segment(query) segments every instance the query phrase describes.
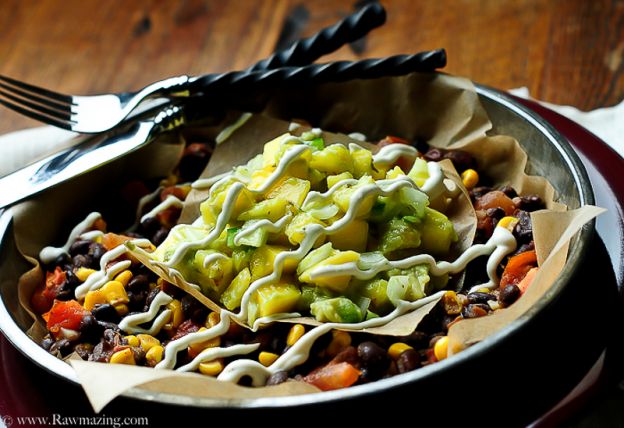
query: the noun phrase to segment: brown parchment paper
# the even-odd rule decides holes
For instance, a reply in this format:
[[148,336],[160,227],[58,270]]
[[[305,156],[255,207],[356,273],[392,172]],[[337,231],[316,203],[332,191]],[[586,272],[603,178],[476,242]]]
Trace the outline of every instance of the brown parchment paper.
[[[493,177],[497,184],[510,183],[519,190],[538,194],[547,202],[547,208],[561,210],[565,208],[553,202],[556,195],[544,177],[527,177],[523,172],[526,156],[518,144],[510,137],[489,137],[485,134],[492,127],[470,80],[432,73],[371,80],[301,87],[297,90],[271,94],[265,101],[264,115],[284,120],[301,117],[314,125],[333,132],[362,132],[372,141],[387,135],[395,135],[412,140],[422,139],[437,147],[460,147],[473,153],[479,162],[479,169]],[[42,247],[50,244],[61,245],[70,228],[85,216],[87,209],[77,209],[75,196],[84,194],[86,188],[98,189],[107,184],[111,172],[121,174],[119,164],[114,167],[107,167],[94,171],[77,182],[63,185],[14,210],[15,237],[21,253],[35,257]],[[97,409],[116,396],[133,387],[144,386],[152,391],[174,387],[186,395],[208,396],[218,398],[229,396],[224,385],[205,378],[189,381],[189,376],[174,372],[168,372],[167,385],[149,382],[162,378],[162,371],[127,366],[121,369],[143,374],[134,377],[114,371],[120,368],[105,364],[74,362],[89,398]],[[554,268],[546,271],[555,278],[565,260],[565,249],[570,236],[574,234],[576,225],[588,220],[589,216],[572,214],[573,219],[557,241]],[[19,283],[20,302],[28,309],[30,295],[42,278],[40,271],[26,274]],[[151,161],[168,157],[154,153],[146,157],[144,151],[139,159],[135,157],[133,167],[150,167]],[[470,343],[480,339],[474,324],[463,321],[453,327],[458,327],[465,323],[468,334],[459,342]],[[543,295],[538,292],[549,287],[548,280],[541,285],[536,277],[534,300]],[[241,153],[238,164],[257,152],[244,154],[244,143],[235,148],[235,152]],[[266,397],[274,393],[269,388],[259,388],[259,393]],[[543,226],[538,219],[533,227],[537,235]],[[106,393],[112,382],[116,384],[114,392]],[[517,314],[507,312],[510,319],[521,314],[524,310]],[[259,138],[258,144],[264,144],[269,138]],[[133,159],[133,155],[123,160],[125,165]],[[160,176],[170,169],[160,169]],[[97,199],[88,193],[84,198]],[[45,221],[41,220],[41,212],[45,212]],[[274,125],[266,125],[271,131]],[[66,229],[58,230],[60,224]],[[287,393],[297,394],[299,390]]]

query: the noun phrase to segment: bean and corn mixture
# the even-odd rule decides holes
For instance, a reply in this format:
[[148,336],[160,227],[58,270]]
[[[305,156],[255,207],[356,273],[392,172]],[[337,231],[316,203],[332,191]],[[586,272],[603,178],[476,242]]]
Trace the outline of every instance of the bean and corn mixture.
[[[161,181],[157,190],[139,182],[129,182],[122,191],[124,198],[136,206],[141,198],[142,213],[134,227],[122,233],[111,233],[102,217],[92,223],[91,231],[71,244],[68,252],[45,264],[45,283],[32,295],[31,306],[44,319],[49,332],[40,345],[60,359],[76,352],[83,360],[154,367],[163,361],[166,344],[189,334],[206,330],[220,323],[219,314],[211,311],[185,292],[160,278],[130,255],[122,252],[113,260],[103,260],[104,256],[128,240],[140,238],[149,240],[147,247],[153,249],[164,241],[180,215],[182,202],[191,190],[190,182],[196,179],[207,164],[215,144],[210,143],[189,144],[175,173]],[[493,187],[481,173],[475,158],[465,151],[430,148],[423,142],[411,143],[396,137],[388,137],[377,143],[381,147],[392,144],[407,144],[416,147],[425,161],[451,159],[469,193],[478,218],[475,243],[486,243],[499,223],[511,229],[518,248],[499,265],[500,285],[494,289],[468,290],[487,280],[485,265],[487,257],[481,256],[468,266],[462,291],[446,291],[438,303],[412,334],[402,337],[385,336],[332,330],[314,341],[308,360],[290,370],[273,372],[266,382],[270,385],[293,379],[308,382],[323,390],[343,388],[411,371],[446,358],[448,345],[447,331],[452,324],[466,318],[482,317],[514,303],[529,285],[537,269],[530,215],[531,211],[544,208],[543,201],[536,195],[519,195],[509,186]],[[205,349],[257,343],[257,349],[246,356],[268,367],[300,340],[311,327],[300,324],[274,323],[255,332],[231,322],[226,333],[212,339],[190,345],[176,356],[175,368],[188,364]],[[125,317],[146,312],[161,292],[170,297],[164,306],[170,313],[159,332],[153,333],[146,323],[125,330],[119,327]],[[87,292],[81,301],[76,299],[76,289],[103,268],[123,260],[129,262],[99,289]],[[200,363],[196,370],[207,376],[218,376],[229,363],[240,356],[229,356]],[[408,171],[406,159],[398,158],[395,165]],[[248,384],[250,379],[243,377],[239,383]]]

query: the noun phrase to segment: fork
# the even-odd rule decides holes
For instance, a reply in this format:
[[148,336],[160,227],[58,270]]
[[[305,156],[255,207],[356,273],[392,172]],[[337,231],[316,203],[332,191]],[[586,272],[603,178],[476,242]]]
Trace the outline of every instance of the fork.
[[[137,92],[86,96],[66,95],[0,75],[0,103],[6,107],[31,118],[57,127],[80,133],[99,133],[109,130],[119,124],[145,99],[174,95],[190,96],[188,89],[194,82],[206,81],[206,76],[192,77],[184,75],[170,78],[150,84]],[[346,43],[354,41],[365,35],[371,30],[383,24],[386,16],[384,8],[379,3],[371,3],[332,26],[323,29],[313,36],[294,43],[291,47],[253,65],[246,71],[255,72],[270,70],[286,66],[292,67],[310,64],[323,55],[330,53]]]

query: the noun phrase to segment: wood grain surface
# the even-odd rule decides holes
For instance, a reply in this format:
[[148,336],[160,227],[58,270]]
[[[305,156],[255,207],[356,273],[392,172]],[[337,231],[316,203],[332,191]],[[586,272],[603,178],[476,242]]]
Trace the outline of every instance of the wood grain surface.
[[[160,0],[108,1],[80,0],[2,0],[0,7],[0,74],[9,76],[70,94],[89,94],[132,90],[167,76],[225,71],[244,68],[297,38],[309,35],[351,13],[367,0],[193,0],[171,1]],[[624,97],[624,0],[438,0],[382,0],[389,18],[383,27],[372,32],[366,39],[326,57],[322,61],[383,56],[445,47],[448,54],[447,72],[468,77],[477,82],[503,89],[526,85],[534,96],[551,102],[574,105],[584,110],[616,104]],[[36,122],[0,107],[0,133],[36,126]]]

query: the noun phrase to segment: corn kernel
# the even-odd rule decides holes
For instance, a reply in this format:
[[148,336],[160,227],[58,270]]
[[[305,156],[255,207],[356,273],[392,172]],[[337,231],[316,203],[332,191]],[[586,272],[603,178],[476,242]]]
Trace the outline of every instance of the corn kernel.
[[207,322],[207,326],[209,327],[213,327],[220,323],[220,314],[216,312],[212,312],[208,315]]
[[509,230],[509,231],[513,231],[514,228],[518,222],[518,218],[511,216],[505,216],[498,222],[497,226],[505,228]]
[[329,356],[335,356],[346,347],[350,346],[351,342],[351,337],[349,333],[343,331],[336,330],[332,331],[333,338],[327,348],[327,352]]
[[146,360],[149,366],[154,366],[161,362],[163,357],[164,349],[162,346],[158,345],[150,348],[146,353]]
[[413,349],[414,348],[405,343],[401,342],[396,342],[389,347],[388,351],[388,355],[394,360],[398,360],[398,359],[401,354],[407,350]]
[[276,361],[279,357],[277,354],[269,352],[261,352],[259,355],[259,362],[266,367],[268,367]]
[[479,180],[479,176],[477,172],[473,169],[466,169],[461,175],[462,181],[465,187],[469,190],[470,190],[476,186]]
[[477,290],[477,292],[484,293],[490,293],[491,291],[490,289],[486,287],[482,287]]
[[83,306],[86,309],[90,311],[98,304],[103,304],[107,303],[105,295],[99,290],[93,290],[95,291],[90,291],[86,294]]
[[134,354],[130,348],[126,348],[111,355],[109,363],[114,364],[120,364],[135,365],[136,363],[134,358]]
[[448,348],[448,336],[443,336],[435,342],[434,349],[434,354],[437,360],[442,360],[446,358],[447,358]]
[[219,360],[214,360],[216,361],[205,362],[199,363],[199,370],[202,374],[210,376],[217,376],[222,371],[224,367],[223,362]]
[[291,327],[291,328],[288,334],[286,342],[288,347],[289,346],[293,346],[305,333],[305,327],[301,324],[296,324]]
[[113,306],[114,308],[120,316],[124,316],[124,315],[128,314],[129,310],[128,306],[125,304],[117,304]]
[[128,296],[122,283],[118,281],[113,280],[106,283],[100,290],[105,297],[108,303],[114,306],[121,304],[125,304],[129,302]]
[[137,336],[131,335],[127,335],[129,336],[125,336],[126,341],[129,346],[135,347],[139,346],[139,338],[138,340]]
[[158,287],[157,283],[155,282],[150,282],[149,285],[150,290],[154,289],[154,288]]
[[170,320],[168,324],[170,324],[172,328],[177,328],[184,320],[184,316],[180,300],[175,299],[166,305],[167,309],[171,310],[171,316]]
[[146,334],[139,334],[136,336],[142,349],[146,352],[147,352],[152,348],[160,345],[160,341],[156,338],[150,335]]
[[[221,336],[216,336],[218,337],[189,345],[188,349],[189,355],[193,358],[198,355],[204,350],[208,348],[218,347],[221,343]],[[199,332],[208,330],[204,327],[199,328]]]
[[132,272],[129,270],[124,270],[115,277],[114,280],[120,282],[126,288],[130,280],[133,276]]
[[82,282],[86,281],[86,280],[91,274],[97,272],[93,269],[82,267],[81,267],[75,271],[75,274],[78,279]]

